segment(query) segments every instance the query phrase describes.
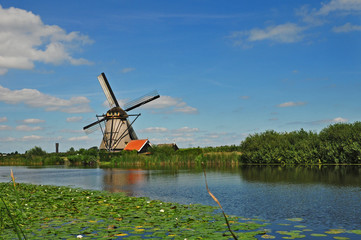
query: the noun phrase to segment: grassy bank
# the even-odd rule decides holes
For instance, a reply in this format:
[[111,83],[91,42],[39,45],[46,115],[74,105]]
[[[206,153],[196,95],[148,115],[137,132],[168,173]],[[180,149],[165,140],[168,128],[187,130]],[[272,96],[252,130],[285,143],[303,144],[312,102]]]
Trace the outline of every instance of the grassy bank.
[[202,161],[208,166],[215,167],[236,167],[243,164],[270,164],[293,165],[350,164],[361,164],[361,122],[353,123],[340,123],[328,126],[319,133],[312,132],[308,132],[302,129],[298,131],[280,133],[272,130],[254,134],[249,136],[238,146],[234,145],[228,146],[180,149],[176,151],[171,146],[155,146],[151,148],[149,154],[138,154],[135,152],[124,151],[116,153],[110,153],[95,147],[88,149],[80,149],[76,151],[72,147],[68,152],[58,154],[52,153],[48,154],[39,147],[35,147],[24,154],[12,154],[5,156],[0,156],[0,165],[51,165],[69,163],[67,164],[78,166],[93,166],[97,165],[109,167],[120,167],[131,166],[150,167],[155,166],[198,167]]
[[[52,186],[43,186],[24,184],[0,183],[0,194],[2,202],[0,200],[0,239],[18,239],[17,234],[15,230],[19,227],[27,239],[68,239],[85,238],[96,239],[100,238],[113,239],[140,239],[144,238],[155,239],[231,239],[222,215],[214,213],[215,207],[196,205],[183,205],[175,203],[169,203],[143,198],[129,197],[121,193],[112,193]],[[256,239],[252,236],[265,234],[261,224],[236,217],[229,217],[232,229],[240,239]]]

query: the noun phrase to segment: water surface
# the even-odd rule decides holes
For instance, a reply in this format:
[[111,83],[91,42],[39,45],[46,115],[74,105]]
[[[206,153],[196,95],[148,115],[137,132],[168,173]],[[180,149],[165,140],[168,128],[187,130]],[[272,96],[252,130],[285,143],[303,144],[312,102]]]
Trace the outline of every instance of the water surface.
[[[332,228],[361,229],[361,166],[323,167],[304,167],[250,166],[231,169],[207,169],[207,178],[209,187],[212,193],[218,198],[227,214],[235,215],[252,218],[257,217],[267,220],[273,223],[280,223],[288,218],[303,218],[303,224],[322,231]],[[215,206],[217,205],[206,192],[204,177],[202,170],[188,169],[184,170],[170,169],[150,170],[138,169],[90,169],[59,167],[51,167],[37,168],[13,167],[0,167],[0,182],[6,182],[10,180],[10,169],[13,169],[17,182],[24,182],[36,184],[59,185],[76,187],[114,192],[125,192],[130,196],[144,196],[165,201],[177,202],[185,204],[197,203]]]

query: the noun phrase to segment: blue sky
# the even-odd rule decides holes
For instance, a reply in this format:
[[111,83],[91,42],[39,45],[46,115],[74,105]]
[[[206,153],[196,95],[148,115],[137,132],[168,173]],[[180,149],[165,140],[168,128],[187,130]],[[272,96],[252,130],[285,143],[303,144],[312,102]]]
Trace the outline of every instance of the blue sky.
[[139,138],[148,138],[154,144],[175,142],[181,147],[214,146],[238,144],[248,135],[271,129],[282,132],[303,129],[319,132],[322,128],[337,122],[353,122],[361,120],[361,0],[289,1],[217,1],[213,0],[173,1],[117,1],[113,0],[93,1],[48,1],[2,0],[0,4],[0,152],[26,151],[37,145],[49,152],[55,151],[55,143],[59,142],[61,151],[99,146],[101,138],[101,131],[86,135],[81,128],[97,119],[94,115],[105,113],[108,109],[104,103],[106,99],[97,80],[99,73],[105,72],[119,102],[124,103],[157,88],[161,98],[131,112],[143,114],[133,125]]

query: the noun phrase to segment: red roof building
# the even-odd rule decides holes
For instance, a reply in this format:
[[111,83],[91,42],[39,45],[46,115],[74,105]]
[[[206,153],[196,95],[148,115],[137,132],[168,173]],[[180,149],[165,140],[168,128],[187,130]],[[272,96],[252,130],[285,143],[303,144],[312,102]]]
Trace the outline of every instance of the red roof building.
[[124,150],[132,151],[135,150],[139,153],[142,153],[147,152],[148,148],[152,146],[151,145],[148,139],[143,139],[139,140],[133,140],[128,143],[125,147]]

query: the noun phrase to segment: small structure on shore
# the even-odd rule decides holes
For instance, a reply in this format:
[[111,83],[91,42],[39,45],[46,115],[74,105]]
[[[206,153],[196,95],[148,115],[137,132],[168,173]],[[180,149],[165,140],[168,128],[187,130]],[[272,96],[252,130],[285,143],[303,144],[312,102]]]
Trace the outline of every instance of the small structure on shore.
[[[83,128],[87,134],[93,132],[99,128],[101,129],[103,136],[99,149],[104,149],[112,152],[117,151],[123,150],[127,144],[134,140],[137,140],[138,138],[132,126],[135,121],[141,114],[128,114],[127,112],[139,107],[156,99],[160,97],[157,91],[153,91],[147,94],[128,103],[124,106],[124,110],[121,108],[114,94],[104,73],[101,73],[98,77],[99,82],[108,101],[110,108],[106,114],[96,115],[98,120],[88,125]],[[135,117],[131,123],[129,117]]]
[[139,153],[144,153],[148,152],[149,148],[152,146],[149,141],[148,139],[141,139],[139,140],[133,140],[128,143],[124,149],[126,151],[134,151],[134,150],[138,152]]

